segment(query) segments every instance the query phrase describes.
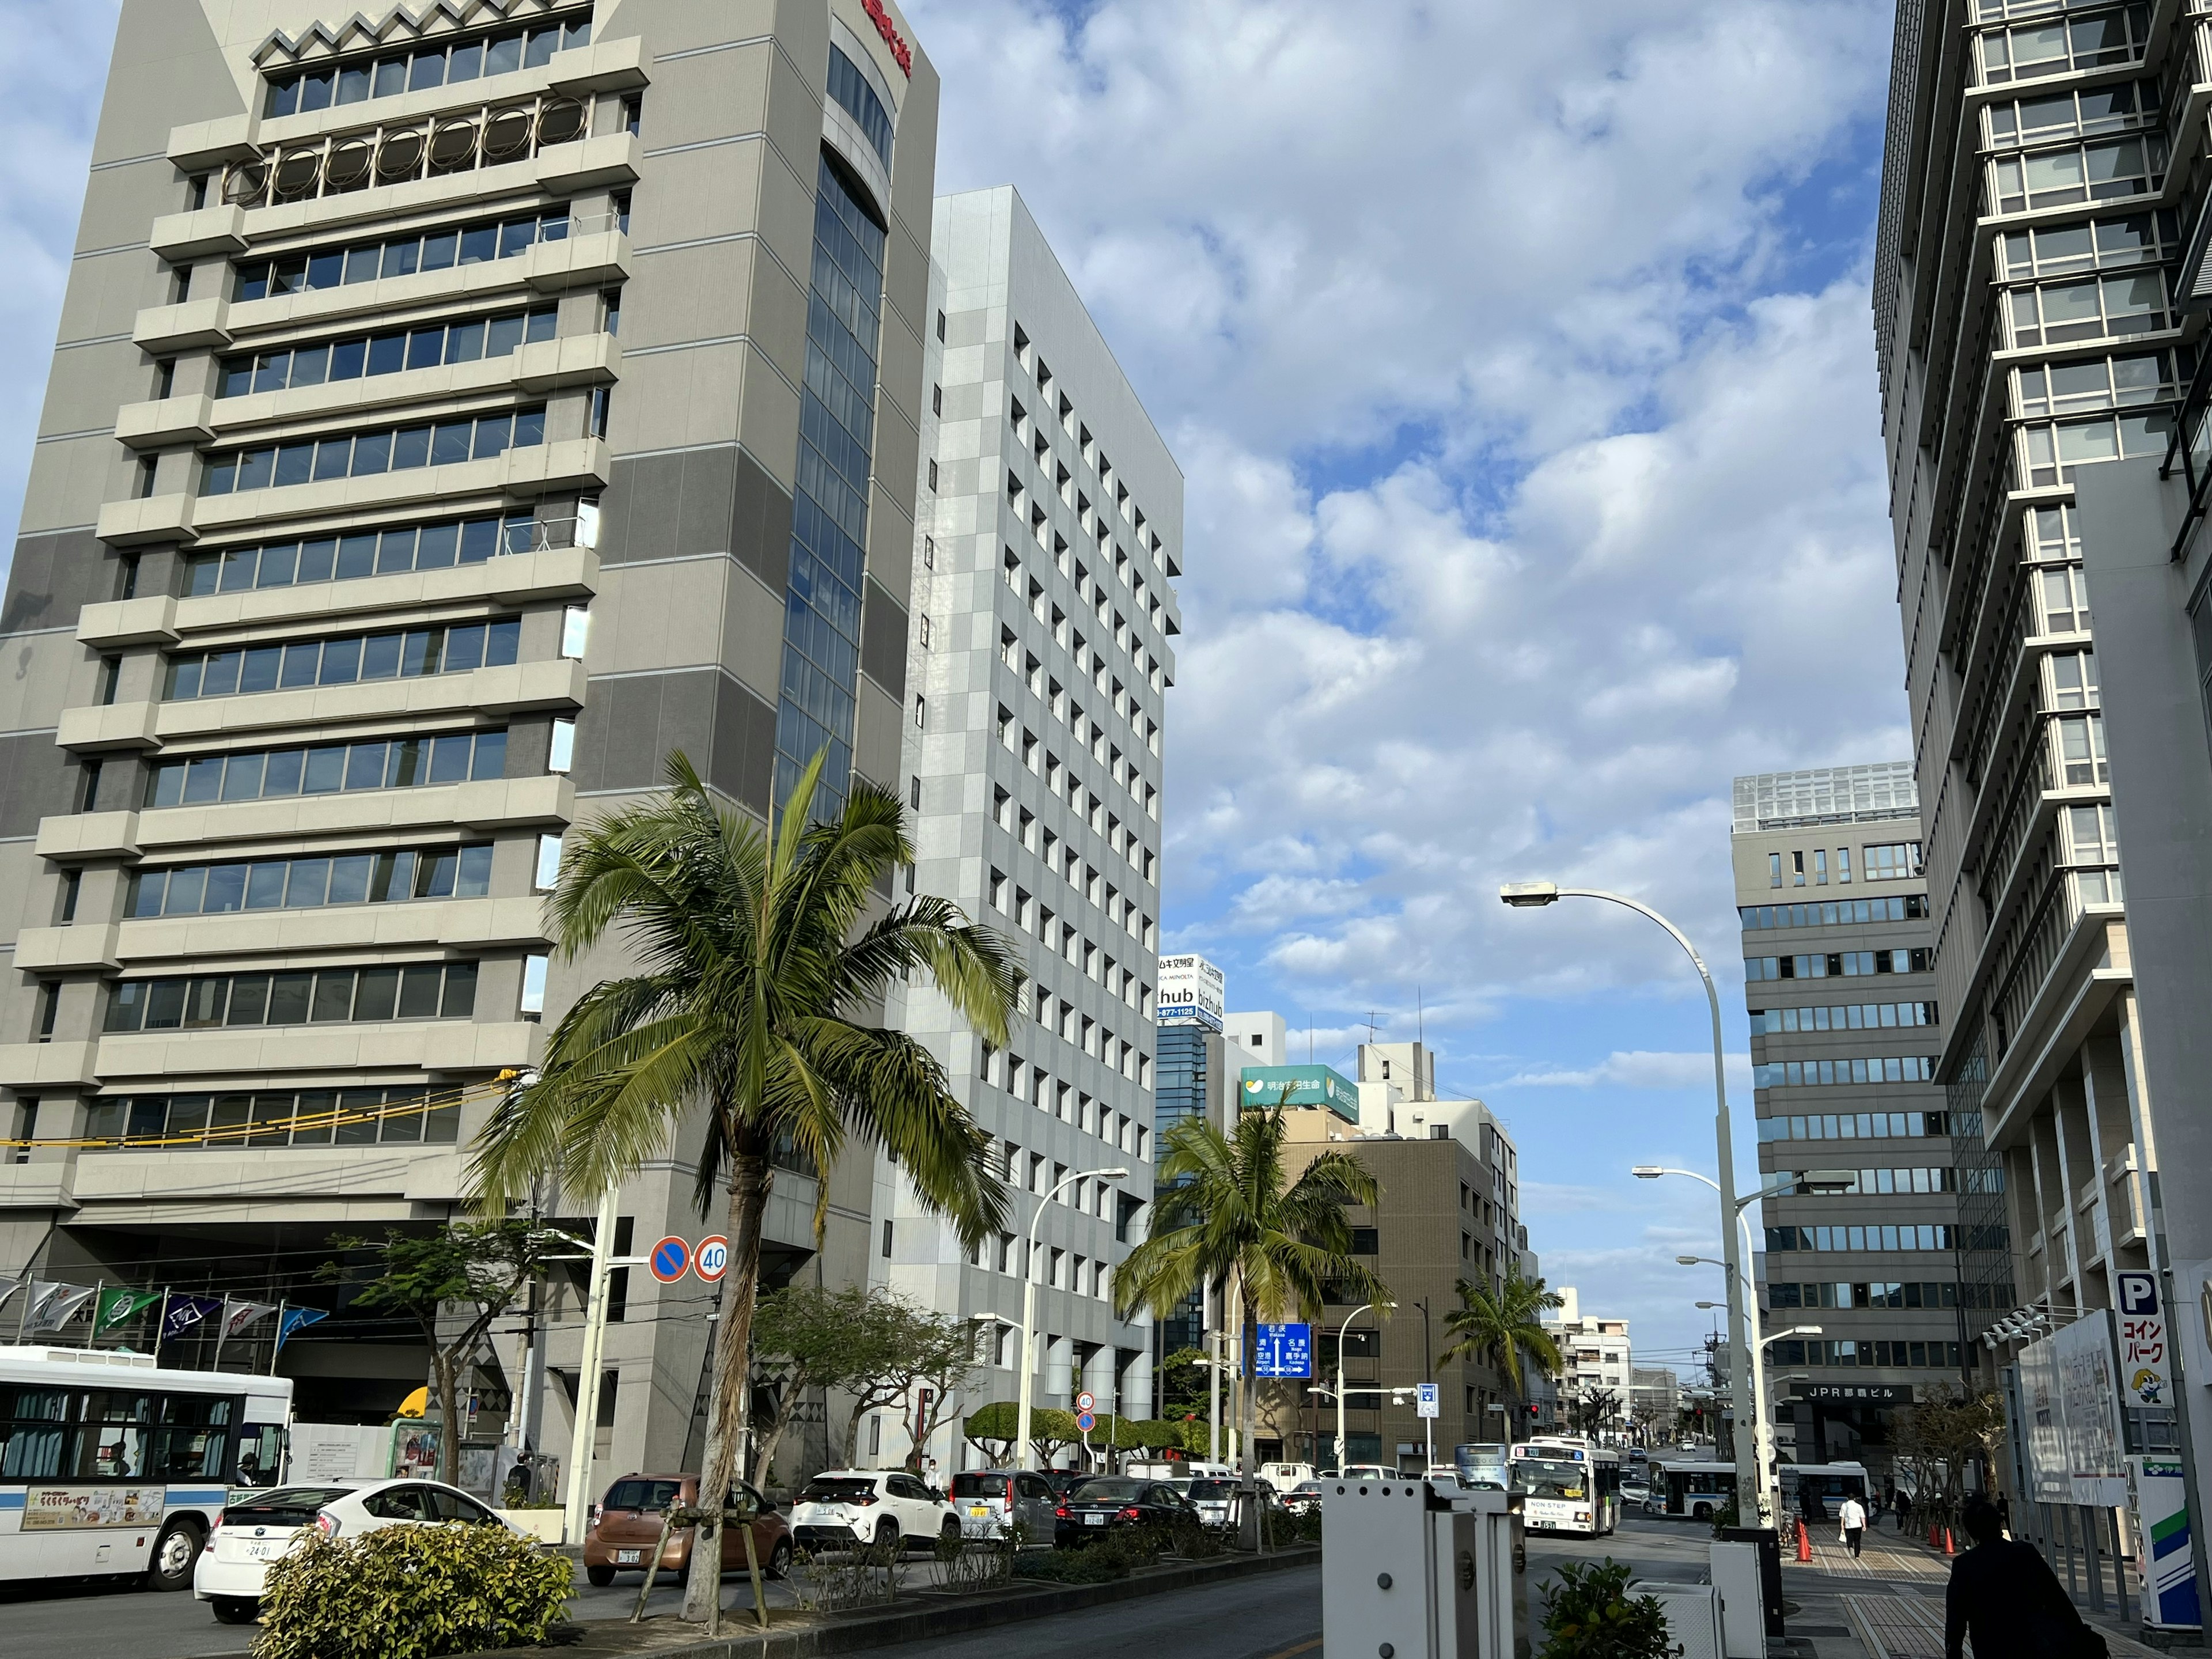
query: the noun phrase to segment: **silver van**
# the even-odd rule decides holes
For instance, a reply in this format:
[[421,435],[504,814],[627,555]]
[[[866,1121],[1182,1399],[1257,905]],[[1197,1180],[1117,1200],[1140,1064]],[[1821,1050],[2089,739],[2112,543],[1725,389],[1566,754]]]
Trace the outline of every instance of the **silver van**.
[[1054,1537],[1057,1498],[1045,1477],[1031,1471],[966,1471],[954,1475],[951,1499],[959,1516],[963,1536],[975,1540],[1006,1541],[1018,1530],[1023,1545],[1033,1547],[1049,1547]]

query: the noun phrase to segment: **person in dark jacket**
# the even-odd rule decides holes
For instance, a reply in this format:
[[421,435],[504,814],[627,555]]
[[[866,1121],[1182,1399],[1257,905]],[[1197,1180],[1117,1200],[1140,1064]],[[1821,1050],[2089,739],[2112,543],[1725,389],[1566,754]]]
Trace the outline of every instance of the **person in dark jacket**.
[[2004,1540],[2000,1513],[1986,1498],[1977,1498],[1967,1504],[1962,1521],[1973,1546],[1955,1559],[1947,1592],[1946,1659],[1962,1659],[1963,1643],[1970,1635],[1977,1659],[2073,1659],[2085,1651],[2090,1633],[2055,1573],[2030,1542]]

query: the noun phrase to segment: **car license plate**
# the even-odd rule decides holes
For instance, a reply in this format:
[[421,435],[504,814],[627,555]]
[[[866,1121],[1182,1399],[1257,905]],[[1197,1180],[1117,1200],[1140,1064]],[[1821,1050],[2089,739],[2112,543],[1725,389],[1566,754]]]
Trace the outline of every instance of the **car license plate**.
[[982,1505],[970,1506],[969,1512],[971,1516],[981,1518],[988,1518],[991,1512],[988,1506]]
[[1108,1517],[1103,1514],[1089,1514],[1085,1516],[1085,1525],[1102,1526],[1106,1523]]
[[618,1550],[616,1553],[616,1565],[635,1565],[641,1561],[642,1551],[634,1550]]
[[252,1542],[246,1546],[246,1554],[247,1559],[256,1560],[264,1560],[276,1558],[284,1552],[286,1542]]

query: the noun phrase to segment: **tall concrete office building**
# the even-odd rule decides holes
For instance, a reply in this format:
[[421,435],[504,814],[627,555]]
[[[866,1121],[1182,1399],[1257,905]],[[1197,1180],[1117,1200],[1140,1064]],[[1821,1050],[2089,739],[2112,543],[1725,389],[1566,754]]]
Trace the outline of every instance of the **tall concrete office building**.
[[1910,763],[1895,762],[1736,778],[1731,856],[1741,924],[1762,1184],[1780,1187],[1786,1174],[1822,1176],[1763,1202],[1763,1303],[1768,1328],[1817,1323],[1822,1336],[1775,1344],[1768,1375],[1802,1371],[1807,1380],[1776,1386],[1777,1446],[1804,1463],[1855,1459],[1886,1469],[1894,1427],[1932,1385],[1973,1381],[1979,1356],[1961,1321],[1979,1294],[1960,1282],[1960,1182],[1944,1089],[1935,1079],[1945,1030],[1933,980],[1934,949],[1917,795]]
[[[2206,370],[2199,362],[2211,174],[2203,164],[2206,42],[2198,8],[2080,7],[2030,20],[2026,5],[1905,0],[1899,9],[1873,300],[1907,669],[1945,1036],[1937,1066],[1955,1128],[1991,1172],[1989,1192],[1962,1194],[1969,1276],[2013,1291],[1987,1338],[2005,1371],[2028,1340],[2106,1309],[2142,1310],[2142,1274],[2156,1275],[2189,1367],[2198,1505],[2212,1486],[2212,1356],[2195,1311],[2212,1257],[2212,1117],[2202,1085],[2212,1049],[2203,1013],[2212,978],[2212,777],[2206,730]],[[2176,1428],[2166,1408],[2130,1412],[2129,1450],[2168,1450]]]
[[[991,1329],[987,1365],[959,1409],[1017,1395],[1024,1273],[1038,1286],[1036,1401],[1065,1408],[1080,1389],[1122,1415],[1149,1416],[1153,1395],[1149,1321],[1115,1318],[1112,1281],[1152,1194],[1163,744],[1178,611],[1170,580],[1182,571],[1182,477],[1132,387],[1019,196],[1005,187],[939,198],[933,213],[932,325],[927,332],[906,743],[917,850],[916,890],[945,896],[1024,944],[1031,1000],[1005,1051],[988,1052],[933,990],[909,991],[894,1016],[938,1053],[995,1146],[1014,1195],[1009,1233],[970,1255],[942,1223],[921,1212],[888,1159],[877,1170],[876,1277],[929,1306]],[[925,1454],[949,1470],[975,1455],[952,1424]],[[904,1454],[887,1427],[876,1443],[886,1459]]]
[[[624,964],[612,946],[572,965],[550,954],[541,906],[571,824],[660,783],[667,751],[684,749],[718,797],[757,822],[818,748],[835,796],[861,775],[900,791],[938,86],[892,0],[442,0],[356,9],[314,0],[125,0],[6,602],[0,847],[14,972],[0,981],[2,1124],[36,1138],[167,1136],[158,1149],[32,1147],[0,1172],[0,1273],[287,1300],[337,1310],[283,1351],[304,1418],[378,1415],[422,1378],[422,1351],[354,1319],[313,1276],[331,1237],[455,1215],[497,1073],[538,1060],[546,1030],[584,984]],[[608,1342],[600,1454],[616,1468],[677,1467],[693,1446],[710,1290],[634,1274]],[[827,1246],[816,1255],[813,1170],[780,1170],[769,1224],[769,1274],[866,1279],[866,1157],[830,1172]],[[696,1127],[622,1192],[618,1246],[702,1231],[690,1207]],[[578,1325],[573,1285],[553,1297],[552,1368],[573,1386]],[[268,1364],[272,1320],[225,1345],[225,1364]],[[540,1443],[565,1449],[568,1389],[552,1388]],[[478,1393],[489,1404],[516,1381],[487,1361]],[[549,1198],[556,1215],[588,1218],[592,1194]],[[213,1356],[188,1337],[163,1349],[187,1364]],[[450,1104],[365,1116],[432,1091]]]

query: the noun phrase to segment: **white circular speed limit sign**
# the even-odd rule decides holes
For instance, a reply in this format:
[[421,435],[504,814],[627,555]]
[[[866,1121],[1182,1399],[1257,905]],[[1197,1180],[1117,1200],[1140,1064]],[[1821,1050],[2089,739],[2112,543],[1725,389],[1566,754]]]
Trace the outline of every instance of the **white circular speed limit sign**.
[[710,1283],[720,1281],[726,1271],[729,1260],[729,1246],[726,1238],[721,1236],[713,1236],[701,1241],[695,1255],[693,1271],[702,1279]]
[[1095,1407],[1095,1399],[1092,1394],[1087,1391],[1078,1393],[1075,1401],[1075,1410],[1079,1413],[1091,1412]]

